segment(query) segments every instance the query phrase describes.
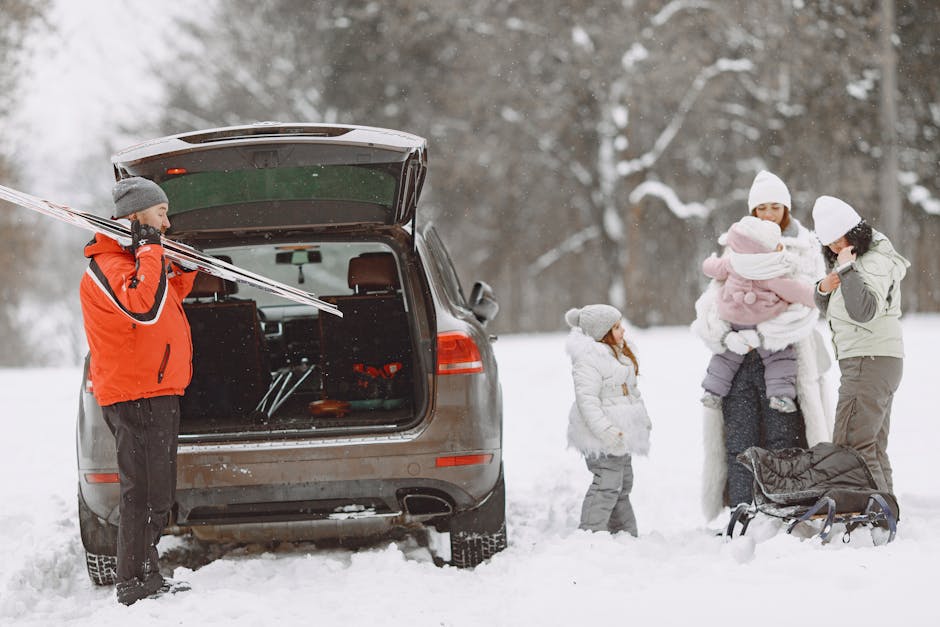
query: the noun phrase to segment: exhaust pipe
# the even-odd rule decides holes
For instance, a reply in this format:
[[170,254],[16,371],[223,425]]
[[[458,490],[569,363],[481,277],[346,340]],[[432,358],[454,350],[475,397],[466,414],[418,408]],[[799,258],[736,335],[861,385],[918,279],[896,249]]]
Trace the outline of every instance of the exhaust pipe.
[[453,507],[449,501],[444,498],[435,495],[418,493],[416,494],[408,494],[402,497],[402,504],[407,514],[412,516],[419,517],[447,515],[453,513]]

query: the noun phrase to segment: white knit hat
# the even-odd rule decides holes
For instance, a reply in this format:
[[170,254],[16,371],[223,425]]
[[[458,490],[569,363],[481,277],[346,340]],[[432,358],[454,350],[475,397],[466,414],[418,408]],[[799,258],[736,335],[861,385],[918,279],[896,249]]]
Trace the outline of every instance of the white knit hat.
[[584,333],[595,340],[600,341],[622,318],[621,312],[612,306],[604,304],[592,304],[579,309],[571,309],[566,312],[565,317],[566,322],[572,327],[580,327]]
[[812,213],[816,235],[822,245],[826,246],[838,240],[860,223],[862,219],[856,211],[848,204],[837,198],[829,196],[820,196],[815,202]]
[[788,209],[792,209],[791,198],[788,188],[780,178],[768,171],[762,170],[756,175],[749,192],[748,199],[748,213],[752,211],[758,206],[768,203],[777,203],[785,205]]
[[751,216],[745,216],[732,226],[731,229],[740,234],[755,242],[767,252],[771,252],[775,250],[781,239],[781,232],[779,226],[775,223],[768,220],[764,220]]

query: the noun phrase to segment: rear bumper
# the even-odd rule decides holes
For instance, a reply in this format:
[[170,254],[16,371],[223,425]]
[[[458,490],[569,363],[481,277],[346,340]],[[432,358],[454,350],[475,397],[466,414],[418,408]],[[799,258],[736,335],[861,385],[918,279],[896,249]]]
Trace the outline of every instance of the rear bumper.
[[182,464],[177,488],[178,518],[179,524],[203,524],[217,522],[250,522],[255,521],[341,518],[343,513],[371,512],[380,516],[410,512],[403,499],[409,494],[424,494],[436,496],[446,501],[456,511],[472,508],[487,496],[497,481],[501,459],[499,450],[474,451],[492,456],[487,463],[453,467],[436,467],[437,455],[424,455],[261,461],[230,459],[224,462],[196,463],[192,459]]
[[[339,457],[327,457],[315,449],[299,449],[272,456],[271,451],[196,452],[182,446],[179,451],[175,531],[189,530],[202,540],[236,542],[292,541],[360,537],[383,533],[391,528],[416,524],[475,508],[489,496],[498,481],[502,457],[499,449],[419,455],[353,456],[350,451]],[[81,480],[83,496],[90,509],[114,525],[118,520],[119,487],[115,484],[90,484]],[[492,455],[486,463],[462,466],[437,467],[436,458],[456,454]]]

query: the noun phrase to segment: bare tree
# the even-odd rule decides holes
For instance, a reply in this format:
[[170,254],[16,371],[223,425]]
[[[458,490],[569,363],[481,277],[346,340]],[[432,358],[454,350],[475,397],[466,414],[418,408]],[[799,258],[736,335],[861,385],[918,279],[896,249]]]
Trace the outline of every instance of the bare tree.
[[[34,363],[33,349],[26,340],[24,330],[29,324],[24,318],[22,305],[30,290],[36,271],[36,251],[41,241],[42,230],[35,217],[0,200],[0,304],[0,366],[10,366]],[[22,55],[23,43],[32,28],[40,22],[47,3],[21,0],[0,0],[0,13],[3,17],[0,27],[0,83],[0,124],[12,113],[25,60]],[[17,168],[8,156],[10,148],[6,143],[0,143],[0,181],[8,185],[16,183]]]
[[895,50],[895,0],[881,0],[879,39],[881,64],[880,99],[879,115],[881,132],[882,157],[880,161],[880,185],[881,219],[885,231],[895,238],[895,245],[900,244],[902,240],[901,223],[901,202],[898,175],[897,125],[898,119],[897,100],[897,56]]
[[[195,37],[184,54],[186,73],[174,77],[163,129],[169,131],[274,118],[364,123],[405,129],[430,138],[431,168],[419,219],[439,221],[462,278],[491,280],[503,304],[496,330],[558,329],[565,306],[605,300],[622,306],[638,325],[686,322],[703,281],[697,263],[714,248],[716,236],[745,212],[746,191],[757,170],[771,168],[788,182],[794,197],[794,216],[810,227],[809,206],[822,193],[840,195],[878,222],[881,193],[890,194],[878,175],[887,149],[879,93],[898,92],[898,149],[906,210],[935,185],[936,142],[923,141],[922,133],[935,129],[936,95],[922,86],[938,53],[925,26],[918,54],[899,58],[899,68],[924,63],[922,74],[900,73],[896,90],[878,83],[883,71],[880,4],[871,0],[813,3],[696,0],[603,0],[486,2],[482,0],[406,0],[389,6],[365,0],[314,4],[285,0],[262,4],[236,0],[216,5],[218,13],[206,26],[192,29]],[[940,6],[905,2],[899,10],[902,35],[937,18]],[[905,120],[915,108],[920,131]],[[906,165],[920,155],[917,169]]]

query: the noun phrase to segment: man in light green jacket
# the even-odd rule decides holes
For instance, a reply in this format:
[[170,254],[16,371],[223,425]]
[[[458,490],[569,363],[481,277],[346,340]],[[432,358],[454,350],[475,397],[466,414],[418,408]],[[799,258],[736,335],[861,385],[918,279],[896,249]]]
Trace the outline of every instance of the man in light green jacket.
[[829,196],[822,196],[816,200],[813,211],[814,227],[832,271],[817,284],[815,300],[830,325],[835,353],[840,365],[841,377],[833,438],[834,443],[850,447],[858,451],[868,464],[879,490],[893,493],[891,466],[886,452],[893,396],[900,384],[903,370],[903,351],[900,284],[910,263],[898,253],[884,235],[874,230],[845,202]]

